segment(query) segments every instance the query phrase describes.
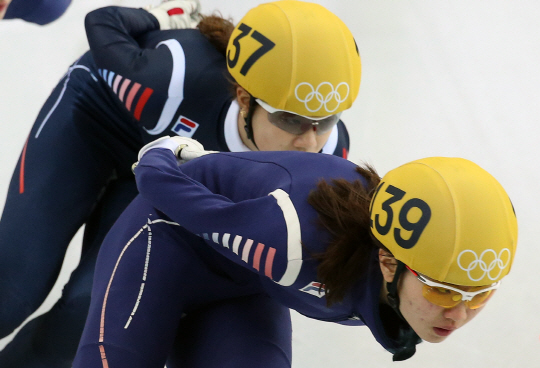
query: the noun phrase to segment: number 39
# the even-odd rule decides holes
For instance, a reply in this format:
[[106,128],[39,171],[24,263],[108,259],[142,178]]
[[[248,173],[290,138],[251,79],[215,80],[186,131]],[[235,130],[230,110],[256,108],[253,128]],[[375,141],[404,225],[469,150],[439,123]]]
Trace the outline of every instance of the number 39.
[[[398,215],[398,219],[400,227],[394,227],[393,235],[397,244],[403,248],[409,249],[415,246],[428,223],[431,217],[431,209],[426,202],[418,198],[411,198],[403,204]],[[374,221],[371,215],[373,208],[370,209],[371,227],[375,227],[376,231],[383,236],[388,234],[392,228],[394,213],[391,205],[396,202],[400,201],[404,196],[406,192],[394,186],[390,185],[384,190],[392,196],[381,204],[381,209],[386,212],[386,222],[382,225],[379,220],[379,214],[376,214]],[[415,222],[410,222],[407,217],[412,208],[418,208],[421,212],[419,219]],[[401,234],[402,230],[411,231],[411,236],[407,239],[403,238]],[[375,193],[372,203],[374,203],[379,192],[384,183],[381,183]]]
[[[255,30],[251,33],[251,37],[260,43],[261,47],[256,50],[253,54],[249,56],[241,68],[240,73],[245,76],[254,63],[261,57],[272,49],[276,44],[270,40],[259,32]],[[227,61],[229,68],[233,68],[237,65],[240,54],[241,47],[239,41],[246,36],[252,31],[252,28],[243,23],[238,26],[240,33],[233,41],[233,45],[235,49],[234,55],[231,59],[231,51],[230,49],[227,55]]]

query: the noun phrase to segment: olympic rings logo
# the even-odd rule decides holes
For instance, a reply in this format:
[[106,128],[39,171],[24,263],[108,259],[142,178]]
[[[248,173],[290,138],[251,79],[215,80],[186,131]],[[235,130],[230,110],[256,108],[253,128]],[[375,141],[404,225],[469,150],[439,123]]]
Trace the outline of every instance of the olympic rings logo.
[[[301,82],[295,89],[295,95],[298,100],[299,101],[304,103],[307,110],[311,112],[318,112],[323,106],[327,112],[332,113],[338,109],[341,103],[342,103],[349,97],[350,87],[346,82],[342,82],[337,85],[335,89],[330,82],[322,82],[315,89],[309,82]],[[302,98],[299,94],[299,89],[303,86],[307,86],[308,90],[307,94],[302,93]],[[309,103],[315,99],[317,103],[315,108],[310,108]],[[346,87],[346,92],[343,98],[340,92],[340,87]],[[326,86],[330,87],[325,97],[321,91]],[[333,101],[334,100],[336,104],[333,108],[329,107],[329,103]]]
[[[478,281],[482,279],[487,275],[489,279],[493,281],[498,279],[504,268],[508,266],[512,254],[508,248],[503,248],[498,255],[494,250],[490,249],[484,250],[479,257],[473,250],[465,250],[460,253],[457,259],[458,266],[463,270],[466,271],[471,281]],[[468,253],[473,253],[474,259],[465,268],[461,263],[461,257]],[[477,267],[483,272],[482,276],[478,278],[473,278],[470,271],[474,271]],[[494,259],[488,264],[484,260],[484,256],[488,254],[492,254]],[[498,267],[499,272],[494,276],[492,276],[492,271]],[[506,262],[503,262],[502,258],[505,253],[507,254]]]

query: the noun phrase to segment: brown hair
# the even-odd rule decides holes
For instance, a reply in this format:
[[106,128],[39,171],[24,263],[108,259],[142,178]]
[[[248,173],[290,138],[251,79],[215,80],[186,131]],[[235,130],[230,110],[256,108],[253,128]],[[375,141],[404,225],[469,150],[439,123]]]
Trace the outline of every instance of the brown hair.
[[[220,53],[226,57],[226,51],[229,40],[235,27],[231,19],[225,19],[218,13],[213,15],[203,16],[197,27],[200,31]],[[230,85],[229,91],[232,97],[236,99],[236,90],[239,85],[229,73],[226,73],[225,77],[229,81]]]
[[380,178],[373,167],[367,165],[363,167],[357,166],[356,171],[366,179],[366,186],[359,179],[351,182],[344,179],[336,179],[329,183],[325,181],[319,182],[316,189],[311,192],[308,197],[308,203],[314,207],[319,216],[319,224],[331,234],[331,240],[325,252],[313,256],[320,261],[317,271],[319,280],[325,285],[327,305],[331,305],[342,300],[355,283],[362,277],[367,267],[371,251],[377,247],[371,234],[370,225],[370,202],[375,189],[380,182]]
[[200,31],[213,45],[218,51],[224,55],[226,54],[226,50],[229,40],[234,29],[234,25],[230,19],[226,19],[218,14],[212,14],[214,15],[203,16],[197,27]]

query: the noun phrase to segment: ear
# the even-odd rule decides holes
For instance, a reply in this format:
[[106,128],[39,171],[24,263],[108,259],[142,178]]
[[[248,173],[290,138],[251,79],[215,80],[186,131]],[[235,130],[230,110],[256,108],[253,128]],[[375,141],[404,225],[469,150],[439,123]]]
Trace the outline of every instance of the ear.
[[379,256],[379,262],[381,270],[383,277],[386,282],[392,282],[393,280],[397,265],[396,259],[388,252],[382,249],[379,249],[378,258]]
[[239,104],[241,111],[242,109],[248,112],[249,108],[250,98],[251,96],[244,88],[238,85],[236,88],[236,98]]

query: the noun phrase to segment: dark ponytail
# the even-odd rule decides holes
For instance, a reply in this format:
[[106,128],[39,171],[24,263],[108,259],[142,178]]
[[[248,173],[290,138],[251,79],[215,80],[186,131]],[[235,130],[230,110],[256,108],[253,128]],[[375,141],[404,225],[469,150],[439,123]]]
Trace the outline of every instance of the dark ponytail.
[[327,305],[331,305],[342,300],[355,283],[363,276],[368,264],[372,250],[377,247],[371,235],[369,206],[374,191],[380,181],[380,177],[372,167],[366,165],[366,167],[357,167],[356,171],[366,179],[367,184],[365,187],[360,180],[350,182],[344,179],[334,180],[330,183],[323,181],[319,182],[316,189],[309,194],[308,203],[313,206],[318,213],[320,225],[331,234],[331,240],[325,252],[314,256],[320,263],[317,270],[319,280],[325,285]]

